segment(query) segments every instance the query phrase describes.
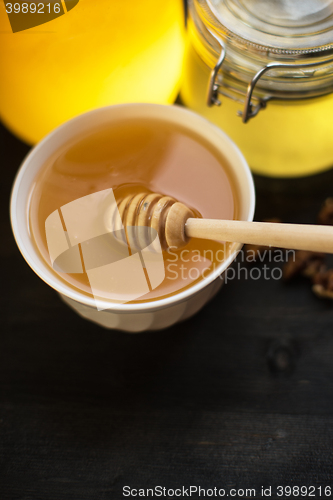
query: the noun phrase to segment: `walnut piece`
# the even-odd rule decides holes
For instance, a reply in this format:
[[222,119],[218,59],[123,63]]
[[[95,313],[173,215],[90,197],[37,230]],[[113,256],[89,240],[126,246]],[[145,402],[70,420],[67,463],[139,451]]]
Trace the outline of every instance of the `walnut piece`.
[[324,253],[315,252],[299,250],[294,252],[294,254],[283,267],[283,277],[285,281],[289,281],[296,276],[301,274],[302,275],[311,278],[319,272],[323,265],[325,257]]
[[333,225],[333,198],[327,198],[323,204],[323,205],[320,211],[317,216],[318,224],[327,225]]
[[313,283],[312,289],[315,294],[320,298],[324,298],[333,299],[333,269],[324,269],[324,268],[314,276],[312,281]]

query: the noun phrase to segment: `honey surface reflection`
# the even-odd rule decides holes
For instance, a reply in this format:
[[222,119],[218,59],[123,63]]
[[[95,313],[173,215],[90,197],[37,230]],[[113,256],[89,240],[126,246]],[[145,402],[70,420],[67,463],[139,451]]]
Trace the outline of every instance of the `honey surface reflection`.
[[[52,213],[65,205],[88,195],[112,188],[117,201],[128,195],[143,192],[154,192],[172,196],[192,209],[199,217],[227,219],[237,218],[237,202],[229,166],[223,156],[211,145],[196,134],[180,126],[163,121],[148,119],[129,119],[92,130],[89,134],[73,139],[50,157],[36,179],[31,197],[29,217],[31,234],[38,249],[45,261],[51,266],[45,231],[45,221]],[[207,276],[222,262],[231,247],[221,242],[192,239],[183,249],[163,251],[165,278],[160,285],[134,302],[140,302],[160,299],[180,292]],[[88,295],[92,294],[87,273],[58,273],[64,281]]]

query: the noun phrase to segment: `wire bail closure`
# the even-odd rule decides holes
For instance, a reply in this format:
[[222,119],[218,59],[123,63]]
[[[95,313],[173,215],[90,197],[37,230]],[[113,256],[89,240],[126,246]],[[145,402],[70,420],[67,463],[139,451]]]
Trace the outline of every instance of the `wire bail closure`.
[[329,94],[333,92],[333,83],[329,88],[324,91],[306,92],[293,93],[293,97],[288,97],[284,95],[272,95],[268,94],[264,97],[258,97],[253,95],[255,87],[262,76],[269,71],[275,69],[286,71],[300,69],[315,68],[324,64],[333,63],[333,57],[324,61],[318,61],[313,63],[295,64],[291,64],[275,62],[269,63],[257,72],[249,83],[245,94],[239,90],[226,84],[224,86],[218,82],[218,74],[221,69],[226,56],[226,47],[224,41],[209,29],[208,31],[218,43],[221,49],[218,61],[210,73],[207,90],[207,98],[206,103],[209,108],[214,105],[220,106],[219,94],[232,99],[243,105],[243,110],[238,110],[237,115],[242,118],[242,122],[246,123],[257,115],[261,109],[265,108],[268,101],[275,99],[300,99],[310,97],[314,97]]

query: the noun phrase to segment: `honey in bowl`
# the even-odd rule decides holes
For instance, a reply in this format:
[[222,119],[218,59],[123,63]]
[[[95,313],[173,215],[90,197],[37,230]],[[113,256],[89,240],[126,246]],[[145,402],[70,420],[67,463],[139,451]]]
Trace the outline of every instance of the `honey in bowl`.
[[[33,240],[45,262],[51,267],[45,224],[51,214],[68,204],[84,197],[112,189],[117,202],[130,195],[141,193],[159,193],[171,196],[191,208],[196,216],[215,219],[229,219],[238,218],[238,206],[230,167],[221,153],[204,138],[180,125],[154,118],[125,118],[116,122],[103,124],[69,141],[49,158],[35,180],[30,198],[29,217],[30,230]],[[163,250],[165,276],[160,284],[134,300],[129,301],[119,295],[119,301],[134,303],[154,301],[174,295],[209,276],[230,253],[232,245],[214,241],[201,240],[192,238],[184,248]],[[54,268],[53,272],[73,288],[89,296],[93,294],[81,251],[83,273],[64,273]],[[100,290],[98,294],[102,298],[104,291]]]

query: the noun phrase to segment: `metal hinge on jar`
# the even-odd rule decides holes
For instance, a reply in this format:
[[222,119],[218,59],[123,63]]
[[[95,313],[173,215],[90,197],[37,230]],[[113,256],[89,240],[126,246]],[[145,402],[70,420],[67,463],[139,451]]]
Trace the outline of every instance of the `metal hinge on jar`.
[[249,83],[245,93],[225,82],[221,83],[218,82],[218,76],[226,56],[226,47],[224,41],[210,30],[208,30],[221,47],[220,55],[216,64],[210,74],[207,90],[207,99],[206,104],[210,107],[214,105],[220,106],[221,102],[219,99],[219,94],[227,97],[243,105],[243,110],[237,112],[237,115],[242,118],[243,123],[247,123],[252,118],[256,116],[260,110],[265,108],[268,101],[275,99],[301,99],[329,94],[333,92],[333,84],[328,88],[303,92],[293,92],[292,96],[286,92],[275,92],[274,95],[268,94],[262,97],[254,96],[253,93],[256,85],[262,76],[270,70],[281,70],[287,72],[293,70],[316,68],[324,64],[328,64],[333,63],[333,57],[324,61],[317,61],[312,63],[296,64],[290,64],[275,62],[270,63],[260,69],[253,77]]

